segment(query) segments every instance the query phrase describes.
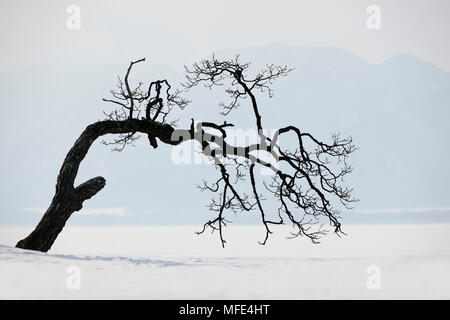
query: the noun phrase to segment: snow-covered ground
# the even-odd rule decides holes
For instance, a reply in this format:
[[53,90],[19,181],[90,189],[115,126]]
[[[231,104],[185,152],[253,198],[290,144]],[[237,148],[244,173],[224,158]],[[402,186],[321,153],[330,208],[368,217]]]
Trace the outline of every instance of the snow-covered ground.
[[285,240],[290,229],[278,228],[266,246],[256,244],[264,236],[262,227],[232,226],[226,228],[225,235],[228,246],[222,249],[216,235],[205,234],[197,237],[194,232],[199,230],[198,226],[176,227],[66,227],[48,254],[13,248],[15,243],[29,233],[32,228],[0,228],[0,299],[30,298],[55,299],[103,298],[144,299],[333,299],[337,298],[362,299],[415,299],[450,299],[450,224],[430,225],[404,225],[348,226],[344,229],[349,235],[341,239],[329,234],[320,245],[314,245],[305,239]]

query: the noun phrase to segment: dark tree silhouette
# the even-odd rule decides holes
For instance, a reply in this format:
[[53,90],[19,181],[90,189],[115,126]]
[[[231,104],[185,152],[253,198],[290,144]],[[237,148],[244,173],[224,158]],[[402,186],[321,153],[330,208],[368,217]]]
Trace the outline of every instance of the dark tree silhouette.
[[[196,63],[190,68],[186,68],[186,81],[183,85],[185,91],[200,84],[210,88],[228,83],[229,87],[225,91],[230,97],[230,103],[221,103],[222,113],[225,117],[245,98],[250,98],[250,106],[255,118],[258,139],[258,143],[242,146],[229,144],[225,140],[230,123],[196,122],[192,118],[190,129],[175,129],[175,121],[168,122],[167,116],[174,107],[184,109],[190,102],[181,96],[182,90],[173,90],[167,79],[154,81],[144,88],[143,83],[131,88],[128,78],[134,65],[146,60],[131,61],[123,80],[119,78],[116,90],[111,91],[112,99],[102,99],[117,108],[106,115],[108,119],[93,123],[87,127],[67,154],[57,178],[56,191],[51,203],[35,230],[27,237],[16,244],[19,248],[48,251],[72,213],[81,209],[84,201],[94,196],[105,186],[105,178],[95,177],[75,187],[74,183],[80,164],[92,144],[98,137],[110,134],[117,135],[112,142],[102,142],[114,146],[114,150],[120,151],[137,139],[139,133],[146,134],[152,148],[158,148],[158,142],[174,145],[190,140],[198,142],[204,155],[208,157],[218,169],[219,177],[215,182],[203,181],[199,188],[215,194],[208,208],[217,213],[215,218],[206,222],[199,234],[208,229],[218,231],[222,247],[226,242],[223,236],[223,228],[228,222],[224,216],[225,209],[234,212],[258,210],[265,229],[265,235],[261,244],[265,244],[271,232],[270,225],[284,224],[286,219],[294,228],[293,237],[304,236],[315,242],[329,230],[323,224],[324,218],[338,236],[342,232],[338,213],[328,196],[338,200],[346,208],[357,199],[351,197],[351,189],[341,186],[344,176],[353,170],[345,160],[355,149],[351,137],[343,138],[334,134],[330,143],[325,143],[293,126],[281,127],[272,138],[264,134],[260,109],[257,100],[257,93],[266,93],[271,97],[273,93],[271,86],[274,80],[287,75],[292,70],[284,66],[267,65],[261,72],[252,77],[248,75],[249,63],[239,63],[238,56],[228,61],[222,61],[213,57]],[[263,196],[258,190],[255,171],[257,165],[266,167],[273,171],[271,183],[264,182],[264,186],[278,200],[277,219],[269,219],[263,206]],[[278,145],[278,136],[292,133],[296,143],[289,148]],[[238,191],[237,182],[245,180],[248,173],[250,194]],[[279,163],[276,167],[259,154],[270,154]]]

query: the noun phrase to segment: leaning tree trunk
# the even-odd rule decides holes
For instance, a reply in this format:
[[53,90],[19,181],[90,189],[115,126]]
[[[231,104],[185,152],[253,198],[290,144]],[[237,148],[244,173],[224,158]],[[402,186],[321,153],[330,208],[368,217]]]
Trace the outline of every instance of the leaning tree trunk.
[[91,198],[105,186],[105,179],[102,177],[95,177],[74,188],[75,179],[81,162],[84,158],[93,142],[99,137],[106,134],[115,134],[137,132],[147,133],[153,137],[157,137],[163,142],[169,144],[177,144],[176,140],[171,142],[171,138],[174,128],[169,125],[149,120],[130,119],[122,121],[103,121],[97,122],[88,126],[77,140],[66,156],[57,178],[56,191],[51,203],[35,230],[27,237],[17,243],[16,247],[26,249],[36,250],[47,252],[51,247],[58,235],[62,230],[72,213],[81,209],[84,201]]

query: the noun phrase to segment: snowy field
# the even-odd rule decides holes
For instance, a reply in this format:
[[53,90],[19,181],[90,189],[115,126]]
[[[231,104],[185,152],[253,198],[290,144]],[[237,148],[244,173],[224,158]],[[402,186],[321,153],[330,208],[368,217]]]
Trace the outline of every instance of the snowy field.
[[289,229],[279,228],[265,247],[256,243],[264,236],[262,227],[229,226],[225,231],[225,237],[228,242],[226,249],[221,248],[216,234],[194,235],[199,226],[176,227],[66,227],[49,253],[41,253],[13,248],[14,244],[31,231],[31,228],[0,228],[0,299],[30,299],[220,299],[450,299],[450,224],[408,225],[348,226],[344,229],[349,235],[343,239],[329,234],[320,245],[314,245],[305,239],[286,240]]

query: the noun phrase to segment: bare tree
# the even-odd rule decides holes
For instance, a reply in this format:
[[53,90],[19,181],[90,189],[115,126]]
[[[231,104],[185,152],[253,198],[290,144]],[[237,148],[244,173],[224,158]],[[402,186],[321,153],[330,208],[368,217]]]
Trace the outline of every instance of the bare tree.
[[[218,232],[222,246],[226,243],[223,234],[223,228],[228,222],[225,217],[225,211],[239,212],[257,210],[265,229],[265,236],[260,243],[265,244],[272,232],[271,225],[279,225],[288,222],[294,227],[293,237],[304,236],[315,242],[330,229],[324,227],[324,219],[336,234],[342,234],[339,213],[330,200],[337,199],[346,209],[357,200],[351,197],[351,189],[340,185],[344,177],[353,170],[346,160],[355,149],[351,138],[342,138],[338,135],[333,135],[330,143],[323,142],[293,126],[280,128],[272,138],[265,135],[257,94],[273,95],[272,82],[287,75],[292,70],[285,66],[268,65],[260,72],[253,76],[248,75],[249,63],[241,63],[237,57],[227,61],[219,60],[214,56],[186,68],[186,81],[183,85],[186,91],[200,84],[210,88],[227,84],[226,92],[230,98],[229,103],[221,103],[222,113],[225,117],[245,99],[249,97],[251,110],[254,115],[258,139],[257,143],[245,145],[231,145],[225,141],[229,128],[235,125],[228,123],[196,122],[192,119],[190,129],[175,129],[176,120],[169,122],[168,116],[174,107],[184,109],[190,102],[181,96],[182,90],[173,90],[167,79],[154,81],[145,87],[142,82],[134,87],[130,86],[129,76],[135,64],[146,60],[131,61],[123,80],[119,77],[116,89],[111,91],[112,98],[103,100],[117,107],[111,112],[105,114],[108,119],[90,124],[77,140],[67,155],[58,175],[55,194],[49,207],[33,233],[16,244],[19,248],[48,251],[72,213],[81,209],[83,202],[98,193],[105,185],[104,177],[95,177],[75,187],[74,182],[80,164],[92,144],[98,137],[110,134],[116,135],[113,141],[103,144],[112,144],[114,150],[120,151],[137,139],[140,133],[146,134],[152,147],[157,149],[158,141],[166,144],[177,145],[190,140],[198,142],[204,155],[210,159],[218,170],[218,179],[212,182],[203,181],[199,188],[214,193],[209,209],[217,213],[215,218],[206,222],[198,235],[209,229]],[[270,182],[263,181],[264,188],[275,197],[279,205],[269,212],[276,212],[276,219],[269,218],[272,214],[267,214],[263,204],[264,198],[258,188],[255,172],[256,165],[267,167],[273,174]],[[284,147],[279,145],[278,136],[292,134],[295,138],[296,144]],[[250,181],[248,194],[238,189],[238,182]],[[276,159],[278,166],[274,165],[260,154],[267,154]]]

